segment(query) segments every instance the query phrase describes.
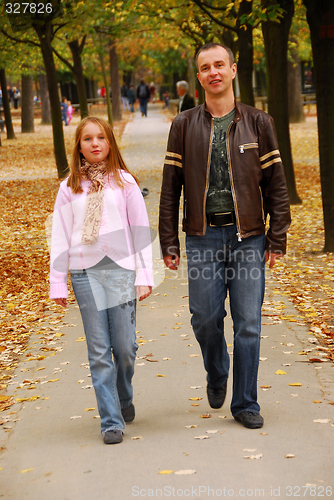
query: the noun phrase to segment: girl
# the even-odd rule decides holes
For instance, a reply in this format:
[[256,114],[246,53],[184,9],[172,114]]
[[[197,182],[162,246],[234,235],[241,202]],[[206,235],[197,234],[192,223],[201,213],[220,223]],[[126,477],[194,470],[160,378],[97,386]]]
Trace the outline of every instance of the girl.
[[67,306],[67,275],[70,268],[72,285],[80,309],[86,337],[90,367],[101,421],[101,432],[106,444],[121,443],[126,422],[134,420],[133,390],[131,385],[137,348],[135,330],[136,306],[136,293],[140,301],[151,295],[153,281],[150,229],[145,204],[136,180],[129,172],[122,158],[109,123],[99,118],[87,117],[81,121],[76,130],[75,144],[69,178],[61,183],[55,204],[52,229],[50,287],[50,298],[60,305]]

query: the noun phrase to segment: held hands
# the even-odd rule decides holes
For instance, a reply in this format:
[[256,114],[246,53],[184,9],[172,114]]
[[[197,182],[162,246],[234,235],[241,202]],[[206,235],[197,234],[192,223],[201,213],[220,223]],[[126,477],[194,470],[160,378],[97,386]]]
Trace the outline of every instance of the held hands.
[[139,301],[141,301],[149,296],[152,292],[152,287],[150,286],[142,286],[142,285],[136,287],[137,295],[138,298],[139,296]]

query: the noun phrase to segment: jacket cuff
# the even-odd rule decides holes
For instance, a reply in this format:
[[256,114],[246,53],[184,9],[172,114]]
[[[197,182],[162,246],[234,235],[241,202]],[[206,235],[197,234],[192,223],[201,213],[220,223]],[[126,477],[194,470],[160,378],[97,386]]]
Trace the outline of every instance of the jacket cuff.
[[61,283],[59,284],[51,284],[50,287],[50,299],[63,298],[68,298],[68,291],[67,284],[65,283]]

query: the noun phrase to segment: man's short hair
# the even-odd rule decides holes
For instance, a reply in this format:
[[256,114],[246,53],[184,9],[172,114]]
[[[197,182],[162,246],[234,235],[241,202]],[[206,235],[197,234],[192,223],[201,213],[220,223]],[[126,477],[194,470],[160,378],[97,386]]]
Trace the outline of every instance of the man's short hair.
[[189,88],[189,86],[188,82],[183,80],[184,81],[180,81],[176,83],[177,87],[181,87],[182,88],[187,92]]
[[221,47],[226,50],[228,54],[230,62],[230,66],[234,65],[235,60],[234,55],[231,49],[228,47],[222,44],[213,42],[211,42],[202,46],[198,51],[195,57],[195,61],[197,69],[198,71],[198,58],[201,52],[217,47]]

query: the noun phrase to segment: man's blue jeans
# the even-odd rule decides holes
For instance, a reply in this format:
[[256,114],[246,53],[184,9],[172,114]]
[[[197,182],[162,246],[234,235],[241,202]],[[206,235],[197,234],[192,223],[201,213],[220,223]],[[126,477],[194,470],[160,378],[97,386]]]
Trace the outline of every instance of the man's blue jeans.
[[148,100],[150,99],[146,98],[139,98],[140,108],[141,113],[145,116],[147,116],[147,114]]
[[233,395],[231,405],[231,410],[233,417],[244,411],[260,412],[260,407],[257,401],[257,379],[259,360],[261,321],[261,309],[264,297],[265,275],[265,235],[253,236],[238,241],[236,225],[220,227],[208,227],[204,236],[186,236],[186,247],[188,263],[189,293],[189,305],[192,316],[191,322],[196,338],[200,345],[207,374],[207,381],[210,386],[218,388],[223,386],[228,377],[230,360],[224,335],[225,302],[228,290],[234,331],[233,366]]
[[124,431],[125,425],[120,409],[130,406],[133,396],[132,379],[134,372],[134,365],[137,349],[135,328],[136,320],[136,301],[134,293],[135,272],[126,270],[121,268],[110,270],[90,268],[85,271],[71,271],[71,279],[74,292],[80,309],[86,337],[92,381],[95,390],[98,408],[101,419],[101,433],[115,429]]

